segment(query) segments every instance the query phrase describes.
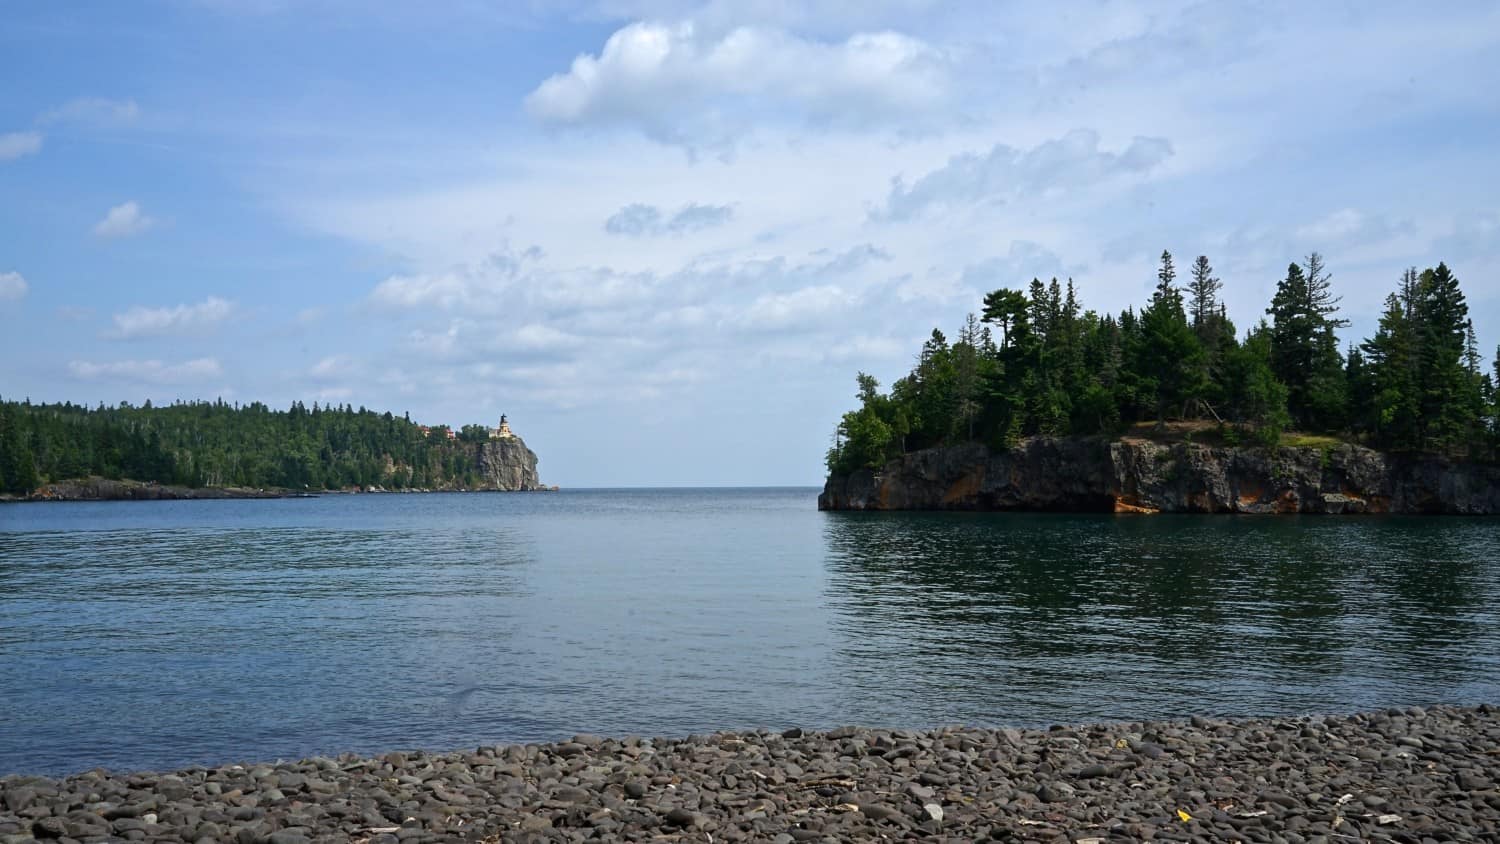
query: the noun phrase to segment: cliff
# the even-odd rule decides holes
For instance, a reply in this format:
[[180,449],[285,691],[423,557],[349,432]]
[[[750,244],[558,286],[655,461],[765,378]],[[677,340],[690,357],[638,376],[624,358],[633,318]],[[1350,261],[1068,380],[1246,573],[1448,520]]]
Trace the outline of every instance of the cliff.
[[821,510],[1014,510],[1099,512],[1500,514],[1500,465],[1453,462],[1437,456],[1387,454],[1348,444],[1325,448],[1274,448],[1211,447],[1192,443],[1161,444],[1148,441],[1038,437],[998,454],[977,443],[904,454],[878,471],[863,470],[829,478],[817,503]]
[[518,435],[482,442],[477,448],[476,460],[482,488],[509,491],[530,491],[544,489],[540,483],[537,470],[537,456]]

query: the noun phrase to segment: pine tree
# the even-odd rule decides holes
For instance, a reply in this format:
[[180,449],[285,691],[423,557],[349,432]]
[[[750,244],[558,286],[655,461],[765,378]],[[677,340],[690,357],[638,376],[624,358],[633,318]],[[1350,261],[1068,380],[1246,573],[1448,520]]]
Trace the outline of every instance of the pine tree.
[[1291,420],[1287,411],[1288,388],[1273,374],[1271,363],[1272,329],[1262,320],[1258,326],[1248,333],[1244,342],[1227,348],[1224,357],[1225,415],[1229,420],[1248,429],[1261,444],[1274,446]]
[[1221,280],[1214,276],[1212,267],[1207,256],[1200,255],[1193,264],[1189,292],[1192,326],[1200,341],[1206,348],[1215,342],[1217,331],[1215,323],[1221,312],[1218,294],[1223,285]]
[[1454,452],[1466,449],[1468,437],[1478,424],[1472,392],[1478,388],[1465,369],[1464,358],[1467,338],[1468,306],[1457,279],[1444,262],[1435,268],[1423,271],[1420,277],[1416,313],[1420,396],[1419,407],[1422,424],[1422,447]]
[[1150,304],[1141,317],[1142,329],[1139,352],[1136,358],[1141,383],[1154,386],[1155,409],[1158,426],[1165,423],[1167,408],[1182,408],[1184,412],[1188,404],[1201,398],[1205,384],[1202,348],[1188,323],[1180,292],[1174,283],[1175,275],[1170,254],[1164,250],[1158,275],[1158,284]]
[[1344,365],[1339,352],[1335,330],[1348,324],[1335,316],[1339,300],[1331,294],[1330,278],[1319,254],[1314,252],[1307,257],[1305,266],[1289,265],[1286,277],[1279,281],[1271,306],[1267,312],[1272,317],[1271,336],[1271,363],[1274,374],[1288,388],[1288,408],[1294,422],[1304,428],[1318,430],[1337,430],[1347,426],[1347,404]]

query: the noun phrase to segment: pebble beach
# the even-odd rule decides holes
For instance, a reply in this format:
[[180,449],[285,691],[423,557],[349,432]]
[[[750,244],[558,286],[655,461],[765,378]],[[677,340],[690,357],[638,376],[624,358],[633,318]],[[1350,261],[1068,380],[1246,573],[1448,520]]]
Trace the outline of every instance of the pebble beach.
[[1415,842],[1500,841],[1500,708],[1485,706],[1405,708],[1351,715],[1235,720],[1136,722],[1030,729],[949,728],[915,731],[846,727],[823,732],[757,731],[658,739],[579,736],[561,743],[479,747],[465,752],[398,752],[150,773],[87,772],[58,779],[16,775],[0,778],[0,844],[40,841],[270,842],[595,841],[878,841],[901,840]]

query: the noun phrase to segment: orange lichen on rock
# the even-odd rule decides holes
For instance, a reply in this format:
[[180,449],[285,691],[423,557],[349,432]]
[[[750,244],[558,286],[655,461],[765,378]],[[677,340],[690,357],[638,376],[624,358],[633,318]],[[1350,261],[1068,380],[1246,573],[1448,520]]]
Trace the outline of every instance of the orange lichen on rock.
[[1160,510],[1154,507],[1142,505],[1128,501],[1120,497],[1114,499],[1113,511],[1118,514],[1128,513],[1131,514],[1159,514]]
[[964,500],[977,498],[982,484],[984,473],[984,468],[981,464],[976,470],[961,476],[944,494],[941,500],[944,505],[950,505]]

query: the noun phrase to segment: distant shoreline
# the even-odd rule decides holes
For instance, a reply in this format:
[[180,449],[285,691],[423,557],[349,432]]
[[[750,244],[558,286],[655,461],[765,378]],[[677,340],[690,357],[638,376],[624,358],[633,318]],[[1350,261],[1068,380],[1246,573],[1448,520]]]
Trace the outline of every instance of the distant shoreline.
[[[174,500],[214,500],[312,498],[330,495],[397,494],[417,494],[441,492],[506,492],[511,490],[487,489],[388,489],[377,486],[358,488],[306,490],[302,491],[272,488],[224,487],[191,487],[130,480],[116,480],[97,477],[62,481],[45,484],[25,495],[0,495],[0,503],[41,502],[155,501]],[[557,492],[556,486],[520,491]]]

